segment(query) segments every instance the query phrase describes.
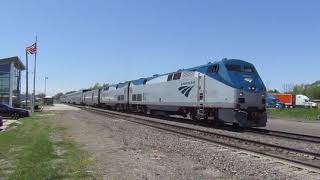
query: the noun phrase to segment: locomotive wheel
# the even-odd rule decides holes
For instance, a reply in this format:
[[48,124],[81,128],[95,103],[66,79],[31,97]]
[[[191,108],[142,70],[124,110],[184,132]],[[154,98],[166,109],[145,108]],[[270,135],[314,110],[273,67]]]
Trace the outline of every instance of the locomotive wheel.
[[191,119],[197,121],[198,120],[197,113],[193,111],[190,111],[189,115]]
[[224,124],[223,122],[216,118],[212,121],[212,123],[214,128],[218,128],[217,129],[222,127]]

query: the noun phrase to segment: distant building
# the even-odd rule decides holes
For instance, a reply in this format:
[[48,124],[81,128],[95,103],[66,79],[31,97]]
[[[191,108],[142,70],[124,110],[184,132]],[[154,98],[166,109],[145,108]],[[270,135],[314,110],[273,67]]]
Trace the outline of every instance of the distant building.
[[3,103],[15,106],[19,105],[20,101],[21,87],[21,71],[26,69],[24,65],[18,57],[8,57],[10,58],[6,58],[0,59],[0,102]]

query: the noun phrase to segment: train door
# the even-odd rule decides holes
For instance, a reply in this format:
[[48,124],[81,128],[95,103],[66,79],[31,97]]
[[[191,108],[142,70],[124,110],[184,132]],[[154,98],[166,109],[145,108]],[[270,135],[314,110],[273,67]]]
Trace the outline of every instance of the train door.
[[129,107],[129,97],[130,93],[128,92],[130,92],[130,88],[131,82],[129,81],[125,89],[124,90],[124,99],[125,103],[124,101],[126,107],[125,107],[128,111]]
[[92,95],[91,100],[92,106],[94,103],[94,92],[96,91],[92,91]]
[[205,101],[205,97],[206,75],[201,73],[198,74],[197,87],[198,85],[197,96],[198,112],[198,117],[200,118],[204,117],[205,114],[204,109]]

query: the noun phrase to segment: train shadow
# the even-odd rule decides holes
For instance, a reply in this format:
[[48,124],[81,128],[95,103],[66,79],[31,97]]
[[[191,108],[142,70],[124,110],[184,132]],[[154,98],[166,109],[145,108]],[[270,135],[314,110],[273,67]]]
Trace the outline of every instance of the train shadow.
[[199,121],[191,119],[191,118],[179,116],[177,115],[167,117],[165,116],[147,115],[150,117],[160,119],[162,120],[175,122],[187,124],[204,127],[209,128],[217,129],[222,130],[234,132],[246,132],[246,128],[234,127],[233,125],[220,123],[218,124],[213,124],[212,122],[208,122],[199,120]]

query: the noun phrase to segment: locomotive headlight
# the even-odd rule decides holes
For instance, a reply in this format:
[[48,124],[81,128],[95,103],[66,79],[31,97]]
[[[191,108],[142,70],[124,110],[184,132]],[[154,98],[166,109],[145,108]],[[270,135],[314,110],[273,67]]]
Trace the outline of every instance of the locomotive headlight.
[[255,91],[256,90],[256,86],[252,85],[254,86],[252,86],[248,88],[252,91]]
[[245,93],[241,92],[240,91],[239,96],[243,96],[244,94]]

